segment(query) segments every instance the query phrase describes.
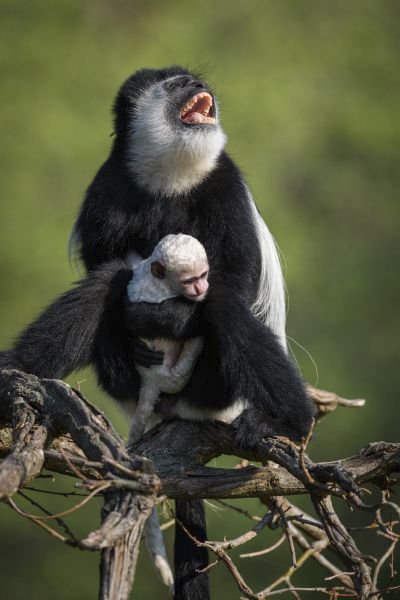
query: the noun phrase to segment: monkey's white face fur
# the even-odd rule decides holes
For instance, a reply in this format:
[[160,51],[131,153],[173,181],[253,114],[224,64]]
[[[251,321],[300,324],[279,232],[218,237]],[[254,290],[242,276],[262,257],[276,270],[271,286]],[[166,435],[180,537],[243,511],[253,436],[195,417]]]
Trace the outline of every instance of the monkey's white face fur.
[[[141,302],[158,303],[168,299],[182,295],[182,287],[180,280],[186,273],[189,277],[195,274],[208,271],[208,259],[203,245],[194,237],[183,234],[171,234],[166,236],[159,242],[150,256],[134,267],[134,274],[128,285],[127,292],[130,302]],[[151,265],[156,261],[160,263],[166,268],[166,276],[162,279],[152,276]]]
[[[176,76],[155,84],[144,91],[137,101],[135,113],[132,119],[128,153],[129,159],[129,167],[139,185],[155,195],[166,196],[179,195],[188,191],[202,181],[213,168],[226,142],[226,137],[218,122],[218,110],[214,96],[206,91],[194,92],[191,98],[180,104],[175,95],[167,86],[180,78]],[[196,113],[192,107],[197,104],[201,113]]]

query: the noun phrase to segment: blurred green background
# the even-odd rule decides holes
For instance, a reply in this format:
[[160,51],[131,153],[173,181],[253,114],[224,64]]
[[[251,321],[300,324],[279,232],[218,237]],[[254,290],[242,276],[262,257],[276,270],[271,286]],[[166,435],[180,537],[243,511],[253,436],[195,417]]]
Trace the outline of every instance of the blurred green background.
[[[400,118],[400,4],[395,0],[338,0],[331,2],[316,0],[232,0],[228,3],[208,0],[195,4],[180,1],[76,0],[0,0],[0,134],[1,138],[0,269],[2,288],[0,299],[0,343],[3,348],[46,304],[78,278],[67,260],[67,240],[84,191],[109,150],[111,129],[110,106],[119,84],[133,71],[143,66],[159,67],[174,63],[205,69],[220,98],[223,126],[229,137],[228,150],[242,168],[284,256],[290,303],[288,332],[313,358],[294,343],[293,348],[306,380],[349,397],[364,397],[369,400],[364,410],[339,410],[319,427],[311,451],[314,458],[331,459],[349,455],[373,439],[398,440],[399,338],[399,262]],[[2,505],[0,509],[0,596],[8,600],[33,599],[88,600],[97,596],[97,556],[64,547]],[[237,559],[252,588],[258,590],[274,579],[289,561],[286,547],[279,553],[249,561]],[[210,508],[210,539],[238,535],[250,526],[242,516]],[[143,600],[169,597],[157,582],[144,551],[140,560],[135,595]],[[80,379],[82,392],[105,409],[120,430],[126,433],[126,424],[113,405],[97,390],[92,373],[80,373],[69,379],[73,383]],[[239,593],[222,564],[211,572],[215,598],[239,598]],[[97,522],[100,500],[95,501],[71,520],[80,536]],[[292,581],[306,585],[322,583],[324,574],[311,564]],[[37,488],[72,490],[73,480],[36,481]],[[54,511],[66,505],[64,499],[30,492]],[[276,536],[266,531],[248,550],[269,545]],[[253,500],[244,505],[261,513],[259,503]],[[18,497],[21,506],[32,508]]]

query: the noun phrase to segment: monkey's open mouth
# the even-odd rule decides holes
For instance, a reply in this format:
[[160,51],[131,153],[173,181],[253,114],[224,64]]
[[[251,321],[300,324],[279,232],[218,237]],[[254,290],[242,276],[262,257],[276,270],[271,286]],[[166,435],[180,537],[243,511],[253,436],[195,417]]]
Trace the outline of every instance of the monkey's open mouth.
[[190,124],[193,123],[204,123],[215,124],[215,113],[212,95],[207,92],[200,92],[191,98],[180,111],[180,118],[182,122]]

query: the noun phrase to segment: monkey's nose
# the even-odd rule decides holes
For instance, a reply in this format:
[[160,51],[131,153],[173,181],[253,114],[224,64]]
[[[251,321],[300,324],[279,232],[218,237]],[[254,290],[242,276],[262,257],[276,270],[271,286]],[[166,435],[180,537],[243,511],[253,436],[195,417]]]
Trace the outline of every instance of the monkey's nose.
[[208,281],[203,281],[201,280],[195,284],[194,287],[197,296],[205,294],[207,291],[209,286]]

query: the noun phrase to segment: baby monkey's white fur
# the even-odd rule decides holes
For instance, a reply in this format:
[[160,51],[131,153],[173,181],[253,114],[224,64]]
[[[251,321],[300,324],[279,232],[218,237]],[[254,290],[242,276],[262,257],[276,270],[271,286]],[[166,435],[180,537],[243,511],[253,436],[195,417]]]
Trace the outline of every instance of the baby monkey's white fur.
[[[143,302],[158,303],[164,300],[184,294],[183,281],[199,275],[208,271],[208,262],[205,250],[201,243],[193,237],[182,234],[165,236],[158,244],[150,257],[140,262],[134,256],[134,274],[128,286],[128,297],[131,302]],[[189,379],[203,346],[203,338],[197,337],[184,342],[175,340],[156,338],[143,340],[152,350],[164,352],[163,365],[154,365],[148,368],[135,364],[136,369],[141,377],[138,405],[131,421],[128,441],[128,445],[132,445],[140,438],[149,422],[161,392],[174,393],[181,391]],[[172,589],[174,580],[167,558],[156,509],[153,510],[145,526],[146,544],[164,583]],[[153,275],[152,265],[155,261],[165,267],[165,275],[162,279]],[[197,299],[203,299],[204,295]]]

